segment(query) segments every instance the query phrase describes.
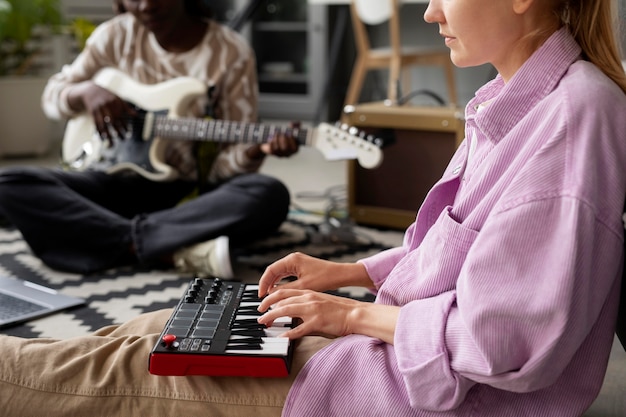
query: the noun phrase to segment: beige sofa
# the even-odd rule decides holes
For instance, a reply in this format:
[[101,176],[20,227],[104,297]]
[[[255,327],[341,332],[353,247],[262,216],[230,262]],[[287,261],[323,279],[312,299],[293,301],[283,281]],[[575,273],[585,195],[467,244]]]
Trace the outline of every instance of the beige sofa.
[[[616,328],[616,333],[603,386],[597,399],[583,417],[626,417],[626,267],[625,265],[622,277],[621,296]],[[626,226],[626,211],[623,217]],[[624,242],[624,249],[626,254],[626,239]]]
[[626,352],[616,336],[614,342],[604,383],[599,396],[590,408],[584,415],[584,417],[626,417]]

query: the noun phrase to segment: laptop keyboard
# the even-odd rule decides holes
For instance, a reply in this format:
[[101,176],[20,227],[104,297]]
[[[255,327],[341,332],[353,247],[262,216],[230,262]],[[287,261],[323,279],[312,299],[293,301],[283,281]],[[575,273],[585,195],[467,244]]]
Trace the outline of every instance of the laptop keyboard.
[[0,293],[0,320],[10,319],[9,318],[21,316],[21,315],[35,312],[46,309],[43,306],[20,299],[9,295]]

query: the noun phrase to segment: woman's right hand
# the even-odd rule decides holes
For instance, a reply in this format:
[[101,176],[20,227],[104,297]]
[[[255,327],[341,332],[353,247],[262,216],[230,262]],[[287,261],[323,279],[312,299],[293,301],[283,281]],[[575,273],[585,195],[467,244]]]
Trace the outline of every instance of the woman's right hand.
[[[259,281],[259,296],[263,297],[280,289],[306,289],[320,292],[332,290],[346,286],[359,286],[373,289],[374,286],[364,266],[359,263],[338,263],[313,257],[299,252],[295,252],[269,265],[264,272]],[[296,277],[295,281],[281,281],[288,277]]]

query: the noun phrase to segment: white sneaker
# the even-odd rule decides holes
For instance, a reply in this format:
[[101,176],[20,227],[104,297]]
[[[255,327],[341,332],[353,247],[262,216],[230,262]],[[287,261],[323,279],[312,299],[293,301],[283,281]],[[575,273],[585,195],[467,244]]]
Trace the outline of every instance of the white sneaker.
[[174,255],[174,264],[179,271],[186,272],[192,272],[200,275],[231,279],[234,275],[231,265],[229,250],[229,240],[227,236],[220,236],[218,238],[187,247],[177,251]]

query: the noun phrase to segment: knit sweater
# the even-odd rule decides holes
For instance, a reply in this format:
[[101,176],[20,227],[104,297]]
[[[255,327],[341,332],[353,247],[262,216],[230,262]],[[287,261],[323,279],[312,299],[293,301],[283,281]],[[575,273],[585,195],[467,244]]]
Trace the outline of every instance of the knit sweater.
[[[65,119],[76,115],[69,106],[67,96],[69,86],[90,79],[100,70],[108,67],[117,69],[139,83],[153,85],[180,77],[192,77],[213,88],[215,100],[214,107],[215,115],[221,119],[249,122],[257,121],[257,105],[258,91],[255,56],[250,46],[241,35],[214,21],[210,21],[204,38],[195,48],[183,53],[171,53],[161,47],[152,33],[143,26],[129,12],[117,16],[99,25],[88,40],[84,49],[72,63],[64,66],[61,71],[50,78],[42,96],[42,106],[46,115],[53,119]],[[257,171],[261,164],[261,160],[251,160],[244,154],[249,145],[240,145],[223,146],[209,173],[209,179],[214,182],[240,173]],[[195,180],[197,171],[193,142],[181,141],[168,141],[165,162],[176,169],[182,179]],[[204,116],[208,100],[207,96],[202,96],[192,102],[184,116]]]

